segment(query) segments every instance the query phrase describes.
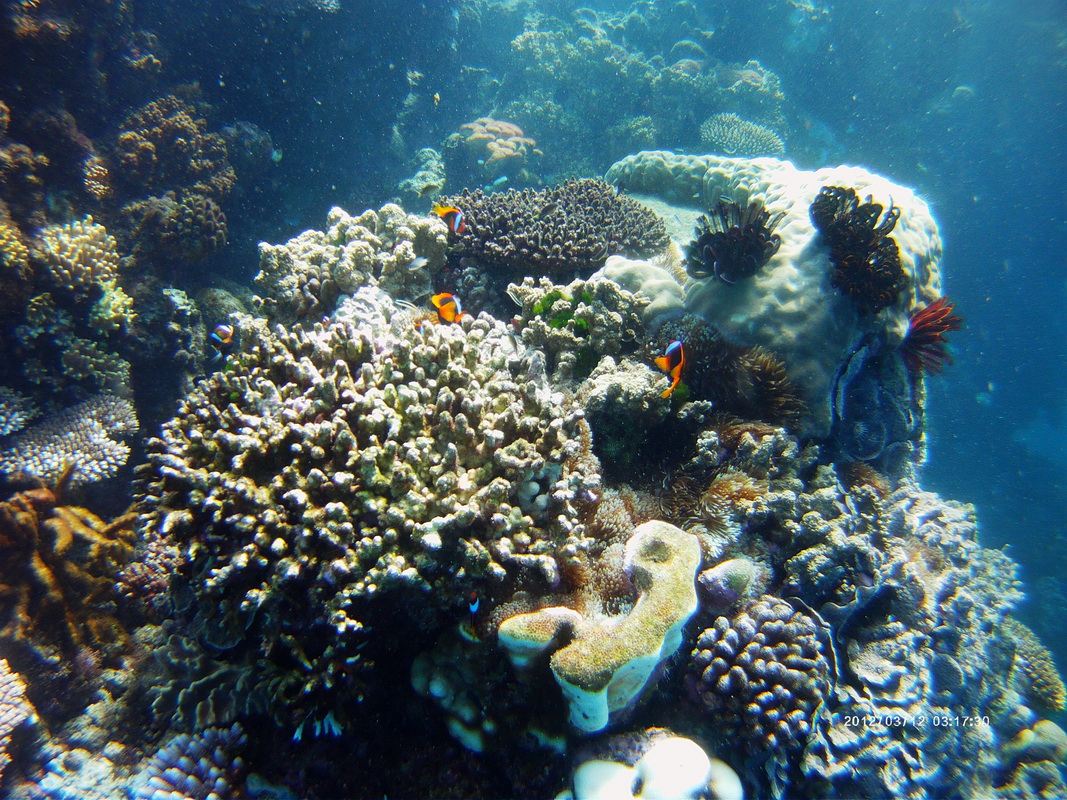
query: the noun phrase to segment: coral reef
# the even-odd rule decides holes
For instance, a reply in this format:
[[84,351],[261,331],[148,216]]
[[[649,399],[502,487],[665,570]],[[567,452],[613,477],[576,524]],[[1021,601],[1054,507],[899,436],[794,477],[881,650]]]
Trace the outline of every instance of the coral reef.
[[651,685],[663,662],[675,653],[682,644],[682,630],[697,608],[695,578],[702,559],[698,539],[667,523],[652,520],[637,527],[627,541],[623,569],[640,593],[631,611],[622,618],[585,619],[572,609],[551,608],[507,618],[500,626],[497,638],[509,654],[518,653],[520,665],[529,660],[531,652],[551,650],[564,634],[573,641],[551,654],[550,667],[569,704],[569,721],[577,730],[587,733],[600,731],[623,720]]
[[801,418],[805,410],[804,400],[781,360],[767,349],[760,347],[740,347],[729,343],[717,329],[700,317],[691,314],[662,324],[656,336],[656,344],[650,349],[658,353],[667,342],[678,340],[684,341],[689,364],[681,377],[689,391],[690,399],[712,401],[718,411],[751,420],[759,420],[776,424],[792,424]]
[[669,242],[663,223],[650,211],[598,179],[580,179],[542,190],[529,189],[488,195],[479,189],[444,198],[440,203],[462,209],[467,224],[451,241],[449,260],[457,262],[467,257],[488,268],[538,274],[601,268],[609,255],[648,256],[664,250]]
[[460,126],[460,132],[456,138],[487,175],[494,178],[502,175],[515,176],[529,165],[533,157],[544,155],[536,146],[536,141],[525,134],[519,126],[509,122],[484,117]]
[[119,566],[126,561],[132,549],[134,516],[127,514],[106,523],[87,509],[60,504],[57,494],[65,488],[61,481],[56,491],[44,488],[21,492],[0,505],[0,575],[0,597],[3,620],[0,637],[10,641],[30,640],[34,644],[66,651],[86,645],[108,645],[125,636],[116,619],[105,608],[114,591],[113,578]]
[[6,387],[0,387],[0,440],[9,435],[23,429],[28,423],[39,415],[40,411],[30,399]]
[[220,199],[228,195],[237,180],[228,160],[225,140],[218,134],[209,132],[201,111],[190,98],[172,94],[152,101],[132,113],[122,122],[115,146],[115,181],[136,197],[174,191]]
[[870,194],[861,204],[854,189],[835,186],[823,186],[809,207],[812,223],[829,244],[832,269],[830,279],[832,285],[849,296],[863,315],[874,314],[895,304],[899,296],[908,285],[908,278],[901,264],[898,244],[889,237],[897,223],[901,212],[891,204],[883,216],[883,206],[872,201]]
[[713,625],[698,636],[690,665],[696,672],[696,692],[728,736],[738,738],[747,751],[778,761],[785,751],[799,752],[803,750],[813,729],[814,719],[830,688],[831,668],[827,653],[829,633],[809,614],[776,597],[764,596],[750,603],[731,617],[719,616]]
[[135,433],[139,428],[135,411],[129,400],[109,395],[98,395],[64,410],[11,437],[0,452],[0,472],[10,475],[27,474],[54,484],[69,469],[72,483],[92,482],[111,477],[127,462],[130,446],[116,437]]
[[50,225],[42,231],[34,251],[34,259],[45,272],[48,282],[58,288],[79,294],[87,294],[97,287],[113,286],[119,271],[119,257],[115,238],[110,236],[104,226],[98,224],[90,217],[64,225]]
[[785,158],[785,146],[779,135],[769,127],[748,121],[733,113],[718,113],[707,119],[700,127],[700,142],[711,152],[726,156],[748,158],[767,156],[778,158]]
[[440,153],[432,148],[422,148],[416,154],[414,159],[416,168],[415,174],[402,180],[397,187],[404,196],[405,201],[409,199],[416,201],[425,198],[432,198],[438,196],[443,190],[446,180],[446,169]]
[[283,245],[260,244],[260,270],[254,281],[265,296],[255,299],[256,307],[274,321],[287,323],[306,318],[316,320],[333,312],[340,296],[353,293],[362,286],[379,286],[399,299],[413,299],[429,293],[429,275],[444,264],[448,229],[440,219],[406,214],[398,205],[388,204],[378,211],[368,210],[354,218],[339,208],[333,208],[327,216],[327,231],[307,231]]
[[713,275],[729,285],[756,274],[780,248],[781,238],[773,231],[784,215],[782,211],[773,216],[758,202],[752,201],[744,208],[735,202],[720,200],[711,216],[702,216],[694,233],[695,239],[687,246],[687,271],[693,278],[706,278]]
[[353,717],[374,663],[360,648],[373,642],[377,616],[397,612],[397,604],[375,605],[378,597],[399,593],[411,625],[432,627],[440,610],[463,602],[472,585],[557,585],[561,563],[586,547],[574,516],[598,485],[596,466],[583,449],[585,425],[579,408],[549,390],[543,376],[520,369],[504,326],[483,318],[416,330],[412,313],[400,312],[382,292],[365,286],[326,325],[270,331],[262,320],[240,320],[242,349],[231,370],[210,375],[184,401],[178,414],[149,445],[150,463],[141,473],[143,526],[173,536],[187,561],[180,574],[192,597],[193,627],[223,652],[242,642],[257,655],[258,679],[270,685],[274,713],[289,724],[341,726]]
[[1067,689],[1055,666],[1051,654],[1032,631],[1020,622],[1010,617],[1004,620],[1004,633],[1016,643],[1015,661],[1013,667],[1022,674],[1026,682],[1025,693],[1039,707],[1053,711],[1062,711],[1067,705]]
[[[730,198],[743,208],[756,201],[772,214],[785,212],[774,233],[782,238],[779,249],[758,273],[732,287],[715,278],[689,281],[684,287],[686,309],[713,321],[733,344],[765,347],[779,358],[806,401],[806,412],[798,429],[803,435],[826,436],[836,427],[847,426],[846,406],[856,412],[862,404],[844,402],[852,383],[861,376],[867,363],[900,346],[908,331],[911,313],[941,297],[941,239],[926,203],[908,189],[857,167],[836,167],[804,172],[787,162],[686,155],[657,151],[635,154],[613,165],[606,178],[627,191],[647,193],[687,207],[715,208],[723,198]],[[849,296],[834,289],[827,278],[830,247],[814,226],[807,210],[823,187],[842,184],[892,203],[897,217],[893,237],[907,288],[877,314],[862,315]],[[879,408],[894,402],[916,420],[923,416],[907,380],[877,374],[874,379],[888,395]]]
[[741,780],[731,767],[718,759],[710,758],[701,746],[692,740],[675,735],[665,729],[650,729],[632,734],[617,734],[593,745],[584,747],[577,758],[570,788],[558,796],[562,800],[578,798],[615,798],[619,800],[633,800],[637,798],[689,798],[708,797],[720,800],[742,800],[744,794]]

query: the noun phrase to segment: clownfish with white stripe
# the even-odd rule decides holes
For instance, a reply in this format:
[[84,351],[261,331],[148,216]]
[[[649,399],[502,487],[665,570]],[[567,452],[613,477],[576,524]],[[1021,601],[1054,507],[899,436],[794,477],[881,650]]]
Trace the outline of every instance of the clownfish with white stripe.
[[662,394],[663,398],[669,398],[681,382],[681,375],[686,363],[684,348],[681,340],[675,340],[666,347],[664,355],[655,359],[655,365],[671,377],[671,384]]

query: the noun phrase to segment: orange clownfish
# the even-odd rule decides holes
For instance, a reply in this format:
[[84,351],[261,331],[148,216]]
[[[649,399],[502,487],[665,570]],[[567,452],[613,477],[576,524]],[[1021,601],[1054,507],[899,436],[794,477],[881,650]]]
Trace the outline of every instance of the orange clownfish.
[[459,299],[454,297],[451,293],[444,292],[435,295],[431,298],[433,305],[437,308],[439,317],[441,322],[453,323],[458,322],[464,313],[462,310]]
[[443,206],[439,204],[435,204],[431,212],[438,216],[445,222],[448,227],[449,231],[455,234],[460,234],[464,232],[466,226],[463,212],[459,209],[451,206]]
[[666,398],[670,396],[680,383],[681,375],[686,363],[682,340],[675,340],[666,347],[664,355],[655,359],[656,366],[669,375],[672,381],[670,386],[663,392],[662,397]]

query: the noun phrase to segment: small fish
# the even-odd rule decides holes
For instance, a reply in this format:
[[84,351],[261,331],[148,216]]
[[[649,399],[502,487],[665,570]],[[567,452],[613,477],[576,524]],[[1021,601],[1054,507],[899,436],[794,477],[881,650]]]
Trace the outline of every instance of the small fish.
[[558,207],[558,202],[552,201],[543,206],[537,213],[537,218],[543,218],[555,211]]
[[470,628],[473,638],[477,640],[478,636],[476,625],[476,618],[480,605],[480,599],[477,591],[473,591],[469,593],[468,606],[470,614]]
[[437,308],[439,317],[442,322],[453,323],[458,322],[464,314],[459,299],[454,297],[451,293],[444,292],[434,295],[431,299],[433,305]]
[[460,209],[450,206],[443,206],[439,204],[435,204],[431,212],[440,217],[446,224],[451,232],[455,234],[462,234],[466,228],[464,214]]
[[441,100],[441,97],[439,93],[435,92],[432,97],[433,99],[433,104],[435,107],[438,106]]
[[675,340],[666,347],[664,355],[655,359],[656,366],[669,375],[672,380],[671,385],[663,392],[662,397],[667,398],[674,392],[681,380],[681,375],[686,363],[682,340]]
[[220,324],[215,327],[210,336],[213,341],[213,346],[222,345],[229,345],[232,341],[234,329],[231,325],[225,324]]
[[216,352],[209,360],[209,362],[214,362],[219,360],[229,352],[233,344],[234,329],[231,325],[225,324],[218,324],[209,335],[209,344],[214,348]]
[[426,266],[429,262],[429,258],[422,256],[418,256],[409,264],[408,269],[411,273],[419,270]]

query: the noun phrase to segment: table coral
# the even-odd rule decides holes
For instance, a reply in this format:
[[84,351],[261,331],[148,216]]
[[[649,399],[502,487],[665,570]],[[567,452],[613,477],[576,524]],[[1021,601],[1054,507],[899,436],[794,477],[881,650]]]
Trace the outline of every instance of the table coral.
[[779,135],[769,127],[748,121],[733,113],[719,113],[707,119],[700,127],[701,143],[712,152],[727,156],[750,158],[765,156],[783,158],[785,154],[785,146]]
[[119,438],[138,431],[139,426],[133,405],[126,399],[109,395],[98,395],[53,415],[12,437],[0,452],[0,471],[10,475],[27,474],[53,483],[70,469],[70,480],[75,483],[96,481],[111,477],[126,463],[131,448]]
[[85,508],[62,505],[53,490],[42,488],[23,492],[0,504],[0,575],[0,609],[3,621],[0,637],[14,641],[28,640],[35,644],[67,650],[89,644],[100,646],[112,643],[124,636],[120,624],[105,608],[114,588],[113,577],[119,566],[128,558],[133,542],[132,515],[123,515],[107,523]]
[[6,387],[0,387],[0,440],[22,429],[33,419],[39,415],[40,411],[30,399]]
[[655,214],[631,199],[623,196],[599,179],[571,180],[553,188],[488,194],[481,190],[469,191],[442,199],[441,204],[458,208],[465,214],[465,229],[453,233],[449,258],[457,262],[464,258],[470,258],[489,268],[539,274],[600,268],[609,255],[650,256],[662,251],[670,244],[663,223]]
[[375,605],[377,597],[399,592],[415,624],[432,624],[432,610],[464,602],[472,583],[499,587],[506,581],[550,586],[559,582],[561,560],[576,557],[586,547],[575,516],[599,484],[595,464],[583,455],[585,425],[580,409],[549,389],[542,376],[521,372],[504,326],[484,318],[415,330],[413,314],[400,312],[382,292],[364,287],[328,325],[271,331],[263,321],[241,320],[242,349],[230,370],[207,377],[149,447],[150,463],[141,474],[143,524],[173,535],[188,560],[181,573],[195,600],[195,629],[209,629],[222,648],[244,641],[260,654],[261,681],[274,682],[274,712],[283,719],[337,727],[350,717],[372,665],[361,661],[359,648],[374,637],[375,617],[395,611],[396,604]]
[[326,232],[309,230],[281,245],[260,244],[260,270],[254,281],[263,295],[257,302],[259,308],[273,320],[290,322],[305,318],[317,319],[332,312],[341,294],[351,294],[362,286],[380,286],[398,298],[414,299],[421,294],[429,294],[429,274],[444,265],[447,229],[441,219],[406,214],[399,206],[389,203],[378,211],[368,210],[355,218],[337,207],[328,213]]

